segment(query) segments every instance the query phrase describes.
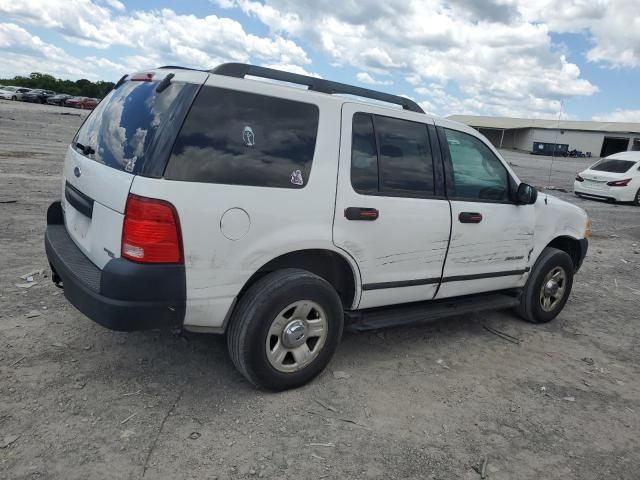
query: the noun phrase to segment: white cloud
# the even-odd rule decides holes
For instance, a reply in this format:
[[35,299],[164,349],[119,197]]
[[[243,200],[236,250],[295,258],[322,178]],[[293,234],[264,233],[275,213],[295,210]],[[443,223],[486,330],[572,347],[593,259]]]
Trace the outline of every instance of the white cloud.
[[633,110],[617,109],[615,111],[599,115],[593,116],[593,121],[612,122],[625,122],[640,123],[640,110]]
[[118,0],[101,0],[110,7],[116,10],[120,11],[124,11],[125,9],[125,5],[121,2]]
[[[128,14],[116,12],[87,0],[33,0],[28,3],[11,0],[0,0],[0,13],[23,24],[49,28],[59,32],[70,42],[83,46],[104,49],[114,46],[124,46],[138,50],[139,56],[147,58],[143,66],[173,63],[202,68],[209,68],[225,61],[272,63],[302,67],[311,63],[305,51],[292,40],[276,34],[261,36],[247,33],[239,22],[232,19],[211,15],[203,17],[178,14],[170,9],[139,11]],[[118,10],[118,2],[108,0],[108,5]]]
[[59,77],[63,77],[99,79],[99,76],[92,72],[88,66],[99,64],[110,70],[116,64],[104,58],[92,57],[83,60],[70,55],[60,48],[43,41],[37,36],[33,36],[25,29],[15,24],[9,23],[0,23],[0,49],[3,65],[3,75],[9,75],[26,74],[37,71],[52,74]]
[[640,5],[637,0],[565,0],[561,1],[545,0],[523,0],[519,8],[528,21],[545,22],[554,32],[585,32],[590,35],[593,46],[587,53],[587,59],[594,62],[599,62],[614,67],[640,67]]
[[378,80],[372,77],[369,73],[365,72],[359,72],[356,76],[357,80],[363,83],[374,85],[392,85],[394,81],[388,80]]
[[[299,38],[318,48],[329,57],[329,61],[336,66],[353,66],[360,69],[359,80],[366,82],[380,75],[403,76],[423,96],[419,100],[429,102],[443,112],[479,112],[503,115],[552,116],[558,111],[561,99],[574,96],[588,96],[597,91],[597,87],[581,76],[580,69],[552,45],[549,26],[542,22],[528,21],[520,7],[524,0],[489,0],[480,8],[474,0],[436,0],[428,2],[417,0],[389,0],[383,3],[373,0],[337,3],[329,0],[235,0],[236,6],[246,13],[259,19],[275,32],[286,33],[291,38]],[[460,93],[459,98],[448,96],[446,104],[425,90],[425,84],[454,85]],[[231,0],[222,0],[228,8]]]

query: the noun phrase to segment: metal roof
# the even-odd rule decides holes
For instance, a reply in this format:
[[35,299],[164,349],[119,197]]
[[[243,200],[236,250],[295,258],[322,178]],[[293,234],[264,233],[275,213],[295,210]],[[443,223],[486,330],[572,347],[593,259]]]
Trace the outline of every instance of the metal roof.
[[601,132],[632,133],[640,133],[640,123],[622,122],[607,122],[585,121],[559,120],[533,119],[463,115],[454,115],[446,118],[474,127],[485,128],[507,129],[530,128],[552,129],[575,130]]

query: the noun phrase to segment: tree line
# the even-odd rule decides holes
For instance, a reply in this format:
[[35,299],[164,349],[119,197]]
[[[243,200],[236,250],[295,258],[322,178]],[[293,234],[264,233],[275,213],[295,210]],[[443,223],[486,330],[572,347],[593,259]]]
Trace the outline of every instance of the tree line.
[[4,79],[0,79],[0,85],[10,85],[36,89],[54,90],[57,93],[69,94],[75,96],[81,96],[102,99],[113,87],[115,83],[102,81],[93,82],[87,79],[74,80],[76,81],[59,79],[49,74],[33,72],[28,76],[16,76],[12,78]]

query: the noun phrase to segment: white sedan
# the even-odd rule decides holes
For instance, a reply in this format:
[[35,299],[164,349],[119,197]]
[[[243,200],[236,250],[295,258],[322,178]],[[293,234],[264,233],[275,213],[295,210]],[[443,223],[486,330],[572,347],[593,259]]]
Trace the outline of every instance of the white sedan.
[[4,99],[13,100],[22,100],[22,94],[31,90],[25,87],[5,86],[0,89],[0,98]]
[[619,153],[603,158],[587,169],[576,175],[574,185],[574,193],[579,196],[591,197],[622,202],[632,202],[636,205],[640,205],[640,151],[628,151]]

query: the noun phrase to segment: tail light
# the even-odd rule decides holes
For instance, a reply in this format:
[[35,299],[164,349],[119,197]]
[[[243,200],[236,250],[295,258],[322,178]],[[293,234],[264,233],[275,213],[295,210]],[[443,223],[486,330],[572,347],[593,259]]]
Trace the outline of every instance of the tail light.
[[154,74],[153,72],[150,72],[146,73],[138,73],[133,75],[130,79],[132,81],[136,81],[151,82],[153,79]]
[[609,186],[616,187],[622,187],[626,186],[631,182],[631,178],[627,179],[620,180],[607,182],[608,187]]
[[144,263],[183,263],[183,253],[179,217],[173,205],[166,201],[129,194],[126,205],[121,250],[122,257],[135,262]]
[[575,178],[575,180],[579,182],[583,182],[584,180],[583,176],[582,178],[578,173]]

